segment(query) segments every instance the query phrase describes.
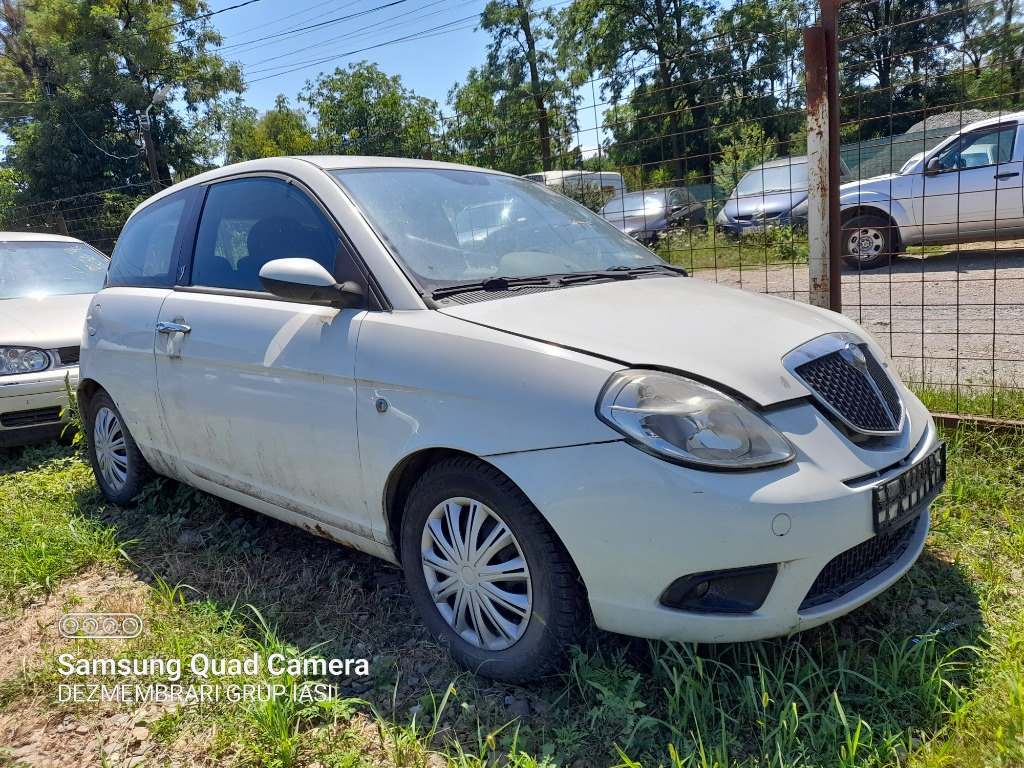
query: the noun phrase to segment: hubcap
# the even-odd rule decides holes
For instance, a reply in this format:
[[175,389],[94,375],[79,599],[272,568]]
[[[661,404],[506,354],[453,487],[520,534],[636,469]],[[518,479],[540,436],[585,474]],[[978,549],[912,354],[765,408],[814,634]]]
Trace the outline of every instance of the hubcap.
[[862,228],[850,234],[848,244],[850,254],[862,260],[875,257],[883,253],[885,244],[885,239],[882,232],[873,228]]
[[421,548],[422,566],[428,589],[438,610],[447,623],[467,642],[483,650],[496,651],[508,648],[521,638],[527,627],[532,611],[532,587],[529,570],[521,546],[504,521],[490,508],[478,501],[461,496],[442,501],[430,514],[423,529]]
[[123,487],[127,479],[128,466],[127,449],[124,433],[117,417],[109,408],[103,407],[97,413],[92,437],[98,469],[106,485],[115,492]]

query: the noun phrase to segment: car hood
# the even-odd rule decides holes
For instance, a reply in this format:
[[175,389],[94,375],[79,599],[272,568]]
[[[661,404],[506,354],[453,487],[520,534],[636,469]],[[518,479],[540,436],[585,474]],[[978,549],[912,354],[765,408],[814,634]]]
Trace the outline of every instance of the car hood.
[[0,344],[22,344],[45,348],[80,345],[86,313],[93,294],[74,294],[70,295],[54,295],[35,298],[0,299]]
[[831,332],[855,333],[866,341],[872,341],[864,331],[842,315],[781,298],[741,291],[690,278],[676,277],[648,277],[629,281],[590,284],[439,309],[444,314],[480,325],[610,359],[628,366],[669,368],[723,385],[764,406],[808,395],[807,389],[781,365],[783,356],[809,340]]
[[807,198],[808,190],[793,190],[782,192],[761,194],[739,197],[729,197],[723,207],[723,213],[728,217],[732,218],[738,216],[754,216],[763,212],[769,215],[779,214],[789,212],[798,204]]

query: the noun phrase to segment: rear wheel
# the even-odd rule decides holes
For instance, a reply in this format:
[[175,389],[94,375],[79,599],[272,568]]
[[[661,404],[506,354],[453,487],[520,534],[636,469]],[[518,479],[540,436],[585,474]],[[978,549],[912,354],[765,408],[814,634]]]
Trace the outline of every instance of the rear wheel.
[[518,684],[557,669],[587,621],[581,588],[570,558],[547,524],[519,488],[495,468],[472,458],[446,460],[429,470],[414,486],[407,506],[401,537],[402,559],[410,592],[427,628],[458,662],[483,676]]
[[841,229],[842,255],[847,264],[856,269],[872,269],[889,263],[893,254],[893,242],[891,224],[880,216],[869,214],[865,214],[853,217],[844,224]]
[[97,483],[104,496],[111,502],[120,506],[129,506],[145,485],[156,475],[140,452],[121,415],[107,392],[100,390],[89,400],[85,426],[88,437],[88,452]]

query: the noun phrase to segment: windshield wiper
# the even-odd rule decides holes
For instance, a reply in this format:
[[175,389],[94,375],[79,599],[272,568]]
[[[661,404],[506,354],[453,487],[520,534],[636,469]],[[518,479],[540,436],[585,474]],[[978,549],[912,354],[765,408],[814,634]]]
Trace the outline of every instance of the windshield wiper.
[[432,291],[432,298],[436,300],[458,294],[482,290],[487,291],[504,291],[512,287],[536,285],[541,286],[555,286],[551,278],[542,276],[516,277],[492,276],[480,281],[467,282],[439,288]]
[[667,271],[687,277],[685,269],[665,264],[656,264],[639,267],[630,267],[623,265],[618,265],[605,269],[564,275],[558,279],[561,284],[571,284],[604,279],[619,280],[625,280],[634,279],[640,276],[657,272]]

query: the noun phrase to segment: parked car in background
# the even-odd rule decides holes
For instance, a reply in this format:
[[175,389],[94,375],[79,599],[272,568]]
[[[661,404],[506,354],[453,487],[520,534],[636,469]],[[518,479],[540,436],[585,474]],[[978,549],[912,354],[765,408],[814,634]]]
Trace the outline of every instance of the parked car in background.
[[[840,190],[843,259],[853,268],[868,269],[888,264],[892,256],[909,246],[923,244],[948,245],[978,241],[1016,239],[1024,236],[1024,112],[972,123],[931,149],[910,159],[899,172],[843,185]],[[796,211],[797,216],[806,220],[806,205]]]
[[[716,232],[737,235],[762,233],[771,227],[792,225],[799,222],[794,220],[793,209],[806,202],[808,194],[807,156],[795,156],[776,159],[756,166],[745,174],[725,202],[716,219]],[[848,182],[853,177],[845,163],[841,161],[841,179]]]
[[65,377],[70,377],[71,387],[77,386],[79,353],[88,302],[102,286],[108,263],[107,257],[83,242],[72,238],[46,234],[0,232],[0,447],[9,447],[58,438],[67,423],[61,412],[67,404]]
[[[928,529],[930,502],[943,486],[944,454],[928,410],[897,378],[878,344],[850,319],[815,307],[693,280],[583,207],[535,183],[483,169],[417,160],[326,157],[257,159],[186,179],[146,201],[129,217],[112,256],[107,283],[91,304],[83,346],[79,398],[98,487],[112,504],[130,504],[153,473],[166,475],[405,567],[408,591],[429,630],[464,666],[495,679],[517,683],[565,666],[570,647],[589,624],[636,636],[696,642],[741,641],[788,634],[848,613],[900,578],[920,555]],[[515,213],[473,249],[460,240],[453,225],[463,213],[502,210],[507,203]]]
[[632,192],[613,198],[602,209],[601,216],[622,231],[644,243],[650,243],[673,228],[685,225],[692,226],[702,226],[706,224],[705,208],[687,189],[676,187],[665,189],[655,189],[639,192]]

